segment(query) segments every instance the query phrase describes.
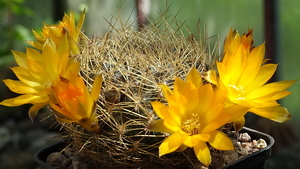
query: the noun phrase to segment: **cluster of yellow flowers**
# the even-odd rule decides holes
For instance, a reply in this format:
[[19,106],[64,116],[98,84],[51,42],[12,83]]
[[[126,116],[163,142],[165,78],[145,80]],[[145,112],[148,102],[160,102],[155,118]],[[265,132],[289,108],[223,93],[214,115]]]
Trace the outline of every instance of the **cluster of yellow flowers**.
[[[264,64],[264,44],[257,47],[253,47],[252,30],[241,36],[231,29],[225,41],[223,58],[221,62],[217,62],[217,71],[213,70],[201,74],[193,67],[184,81],[178,78],[175,79],[173,91],[167,86],[163,84],[159,85],[168,103],[167,105],[158,101],[151,102],[153,108],[160,119],[152,121],[147,127],[148,130],[159,132],[171,133],[162,143],[159,148],[159,156],[176,151],[182,151],[189,147],[193,148],[197,157],[203,164],[208,166],[211,162],[210,150],[207,143],[218,150],[234,150],[233,144],[230,139],[222,132],[218,130],[223,125],[233,122],[236,130],[239,131],[244,125],[245,121],[244,116],[248,111],[269,119],[279,122],[289,120],[291,116],[287,110],[278,104],[277,100],[290,94],[286,89],[296,81],[284,81],[265,84],[276,71],[276,64]],[[5,79],[4,83],[14,92],[22,95],[2,101],[0,105],[11,106],[18,106],[29,103],[33,105],[29,111],[29,117],[33,120],[39,110],[48,104],[56,115],[58,121],[65,122],[75,122],[90,131],[97,132],[99,126],[95,111],[96,104],[102,85],[102,75],[97,75],[90,93],[79,73],[80,68],[79,63],[74,61],[71,56],[79,54],[80,50],[78,45],[80,38],[85,12],[82,13],[76,27],[73,11],[69,17],[66,13],[62,21],[57,25],[44,25],[41,35],[33,31],[37,40],[27,42],[37,49],[27,48],[26,53],[13,51],[14,57],[19,66],[11,68],[19,80]],[[203,85],[203,77],[208,83]]]
[[29,44],[37,49],[27,48],[25,53],[13,51],[14,58],[19,66],[11,68],[19,80],[5,79],[4,83],[8,86],[10,90],[21,95],[17,97],[4,100],[0,104],[6,106],[19,106],[25,104],[33,104],[29,111],[29,116],[32,121],[41,108],[49,104],[57,115],[57,120],[64,122],[75,122],[90,131],[97,131],[98,125],[95,110],[96,104],[95,102],[98,98],[102,83],[102,76],[98,75],[95,80],[91,93],[90,94],[82,78],[79,74],[80,67],[78,62],[76,62],[70,57],[79,53],[79,48],[78,43],[80,39],[80,32],[84,19],[85,12],[82,13],[77,26],[75,24],[74,13],[71,11],[70,16],[65,14],[62,22],[57,25],[49,25],[45,24],[40,35],[34,31],[33,32],[36,37],[36,41],[28,41]]
[[176,151],[183,151],[188,147],[192,147],[199,161],[208,166],[211,162],[211,156],[207,142],[213,147],[220,150],[234,150],[231,140],[225,134],[218,130],[223,125],[233,122],[236,130],[239,131],[244,125],[245,121],[244,116],[248,111],[269,119],[279,122],[284,122],[290,119],[291,116],[287,109],[279,105],[276,100],[280,99],[290,94],[286,89],[292,85],[297,80],[287,81],[283,81],[265,84],[272,76],[276,69],[277,64],[264,64],[264,44],[257,47],[253,47],[252,30],[249,31],[241,37],[237,32],[230,29],[224,45],[224,55],[222,61],[217,63],[218,75],[215,70],[211,70],[203,74],[203,78],[210,83],[204,85],[198,71],[194,67],[190,72],[185,81],[178,78],[175,81],[173,92],[165,85],[160,85],[164,95],[168,102],[168,106],[156,101],[151,103],[156,113],[161,119],[151,122],[147,129],[154,131],[171,133],[171,135],[163,141],[159,148],[159,155],[161,156]]

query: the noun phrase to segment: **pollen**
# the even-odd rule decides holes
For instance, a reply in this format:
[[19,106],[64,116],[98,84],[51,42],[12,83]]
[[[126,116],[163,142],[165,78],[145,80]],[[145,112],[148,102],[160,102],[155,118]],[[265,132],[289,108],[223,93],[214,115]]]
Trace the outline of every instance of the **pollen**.
[[199,115],[194,114],[193,113],[191,118],[189,118],[182,123],[182,130],[185,132],[191,134],[189,135],[193,135],[198,134],[201,128],[201,125],[200,120],[198,116]]

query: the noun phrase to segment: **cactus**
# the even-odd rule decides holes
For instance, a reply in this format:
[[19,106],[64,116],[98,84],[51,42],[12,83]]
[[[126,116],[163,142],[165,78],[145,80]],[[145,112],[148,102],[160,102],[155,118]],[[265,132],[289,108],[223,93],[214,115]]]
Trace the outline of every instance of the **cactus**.
[[210,63],[207,61],[212,59],[210,54],[207,53],[205,46],[201,41],[197,41],[193,35],[187,37],[178,29],[173,29],[163,16],[157,21],[152,23],[144,29],[138,31],[133,24],[124,24],[119,30],[113,26],[103,35],[85,39],[84,45],[80,46],[80,54],[73,57],[80,63],[80,73],[87,85],[90,87],[96,75],[102,74],[103,78],[101,93],[97,102],[97,114],[99,121],[100,128],[97,134],[85,131],[80,127],[70,123],[63,124],[67,137],[72,139],[72,149],[78,152],[90,161],[95,161],[96,168],[105,167],[121,168],[125,166],[129,167],[156,168],[163,165],[173,168],[182,164],[191,165],[198,160],[193,155],[189,155],[189,151],[180,154],[176,153],[159,158],[158,155],[158,147],[162,140],[168,135],[161,133],[156,133],[148,131],[146,127],[151,121],[157,118],[149,102],[157,100],[164,101],[159,84],[160,82],[172,88],[175,77],[181,77],[183,80],[194,65],[202,73]]

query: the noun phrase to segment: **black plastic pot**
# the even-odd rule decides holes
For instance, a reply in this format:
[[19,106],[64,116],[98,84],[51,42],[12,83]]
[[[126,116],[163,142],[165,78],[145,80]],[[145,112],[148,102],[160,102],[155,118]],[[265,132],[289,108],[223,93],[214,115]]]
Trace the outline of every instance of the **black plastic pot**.
[[[225,169],[263,169],[264,167],[265,161],[270,157],[271,153],[271,148],[274,144],[274,140],[271,136],[261,132],[245,127],[240,131],[243,133],[247,132],[251,137],[253,139],[264,139],[267,143],[267,147],[263,148],[258,151],[253,153],[238,160],[222,168]],[[56,143],[37,152],[34,157],[35,161],[39,163],[41,168],[44,169],[58,169],[46,163],[46,157],[53,152],[58,152],[62,150],[67,144],[67,140],[65,140]]]
[[245,127],[240,131],[243,133],[247,132],[251,137],[251,139],[256,139],[256,140],[260,139],[260,138],[265,140],[267,144],[267,147],[264,148],[259,150],[236,161],[222,168],[225,169],[263,169],[264,167],[265,161],[270,157],[271,153],[271,147],[273,146],[274,142],[274,141],[273,137],[265,133],[260,132],[246,127]]

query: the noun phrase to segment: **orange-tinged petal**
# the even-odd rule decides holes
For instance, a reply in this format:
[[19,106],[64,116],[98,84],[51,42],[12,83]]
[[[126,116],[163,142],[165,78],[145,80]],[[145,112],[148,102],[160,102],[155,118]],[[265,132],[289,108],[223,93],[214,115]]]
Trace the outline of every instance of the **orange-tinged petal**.
[[195,153],[199,161],[203,163],[205,166],[209,166],[209,165],[211,162],[211,158],[210,151],[206,143],[204,142],[199,142],[199,144],[192,149],[194,149],[194,153]]
[[249,111],[258,115],[272,120],[278,122],[282,123],[290,119],[291,117],[291,115],[286,108],[280,106],[276,106],[276,107],[257,108],[251,108]]
[[172,134],[164,140],[160,146],[159,147],[159,156],[162,156],[169,153],[174,152],[176,150],[181,146],[182,142],[182,138],[181,134],[177,133],[174,133]]
[[79,120],[80,118],[81,120],[81,117],[75,114],[72,114],[66,110],[61,108],[61,107],[58,106],[52,103],[50,103],[51,108],[57,113],[69,120],[72,120],[70,121],[75,122]]
[[234,150],[234,149],[231,139],[226,136],[227,135],[222,132],[217,130],[210,132],[210,134],[211,136],[208,142],[209,142],[210,145],[217,149],[222,150]]

